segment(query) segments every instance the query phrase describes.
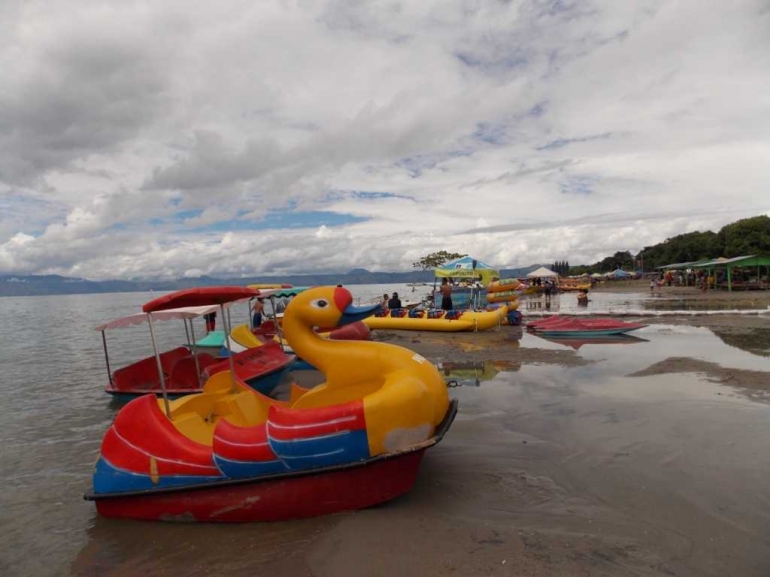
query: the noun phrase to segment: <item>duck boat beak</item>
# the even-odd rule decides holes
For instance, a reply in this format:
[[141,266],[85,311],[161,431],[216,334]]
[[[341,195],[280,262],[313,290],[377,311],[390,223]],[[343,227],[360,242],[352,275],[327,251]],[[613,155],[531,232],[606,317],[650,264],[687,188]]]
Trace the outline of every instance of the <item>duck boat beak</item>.
[[345,308],[336,326],[339,327],[359,321],[364,319],[379,311],[381,308],[381,304],[373,304],[375,305],[363,306],[358,306],[350,305]]

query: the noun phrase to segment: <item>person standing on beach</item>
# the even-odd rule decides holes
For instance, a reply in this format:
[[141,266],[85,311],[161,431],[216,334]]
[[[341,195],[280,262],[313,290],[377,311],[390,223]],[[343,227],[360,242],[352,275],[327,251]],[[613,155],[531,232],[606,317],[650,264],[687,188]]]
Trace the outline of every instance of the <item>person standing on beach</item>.
[[451,296],[452,292],[452,287],[449,283],[447,278],[443,278],[440,290],[442,297],[441,309],[448,311],[453,309],[453,304]]
[[254,304],[252,309],[253,313],[252,324],[252,328],[256,328],[262,325],[262,317],[264,309],[264,298],[259,297]]
[[216,317],[217,315],[215,311],[204,315],[205,322],[206,324],[206,328],[207,334],[215,330],[216,322]]

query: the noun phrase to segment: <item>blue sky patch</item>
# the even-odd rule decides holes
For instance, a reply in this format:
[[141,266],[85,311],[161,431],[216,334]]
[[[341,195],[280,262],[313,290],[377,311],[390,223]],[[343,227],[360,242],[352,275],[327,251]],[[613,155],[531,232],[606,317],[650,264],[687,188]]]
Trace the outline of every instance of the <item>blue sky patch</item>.
[[542,146],[536,147],[536,150],[551,150],[558,149],[573,143],[577,143],[588,142],[596,140],[603,140],[611,138],[613,135],[612,131],[604,133],[574,138],[560,138],[552,141]]
[[498,145],[506,144],[508,140],[505,126],[501,124],[482,122],[477,124],[477,128],[472,136],[478,140],[489,144]]
[[404,158],[396,162],[396,166],[406,169],[412,178],[416,178],[422,175],[423,170],[434,168],[441,163],[449,159],[467,156],[471,156],[474,151],[467,149],[459,149],[446,152],[412,156]]
[[569,176],[559,182],[560,193],[565,194],[588,195],[594,192],[593,185],[597,182],[597,178],[586,176]]
[[369,217],[361,217],[349,214],[338,213],[327,211],[315,211],[295,212],[280,210],[282,211],[270,211],[263,220],[231,220],[214,223],[204,226],[186,229],[190,232],[221,232],[245,230],[267,230],[317,228],[321,226],[334,227],[368,221]]
[[199,217],[203,213],[203,209],[191,209],[187,210],[177,211],[173,216],[174,220],[184,220],[192,218]]

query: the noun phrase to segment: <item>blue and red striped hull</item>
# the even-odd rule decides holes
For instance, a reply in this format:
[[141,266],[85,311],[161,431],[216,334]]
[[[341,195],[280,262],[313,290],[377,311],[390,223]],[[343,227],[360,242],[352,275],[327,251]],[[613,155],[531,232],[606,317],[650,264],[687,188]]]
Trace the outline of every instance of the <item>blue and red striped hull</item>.
[[393,458],[355,467],[275,479],[261,478],[255,482],[220,485],[209,484],[196,490],[188,487],[183,491],[161,491],[142,494],[97,498],[96,509],[101,516],[165,521],[212,522],[241,522],[274,521],[310,517],[363,508],[393,499],[409,491],[413,486],[424,451],[424,449]]
[[403,452],[378,456],[366,460],[314,469],[294,471],[259,477],[208,482],[178,487],[165,487],[119,493],[86,494],[85,499],[94,501],[101,516],[166,521],[219,522],[241,522],[274,521],[310,517],[363,508],[391,500],[409,491],[415,482],[424,451],[440,441],[453,421],[457,410],[457,401],[454,399],[433,437]]

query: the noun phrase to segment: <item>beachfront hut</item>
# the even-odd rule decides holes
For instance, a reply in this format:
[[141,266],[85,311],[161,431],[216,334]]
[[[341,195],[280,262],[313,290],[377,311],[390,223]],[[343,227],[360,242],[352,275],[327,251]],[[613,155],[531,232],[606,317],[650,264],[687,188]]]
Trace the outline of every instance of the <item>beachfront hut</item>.
[[[438,267],[434,271],[435,280],[432,294],[435,302],[440,302],[440,296],[437,290],[437,278],[449,278],[455,281],[466,281],[470,283],[480,280],[482,285],[487,286],[493,278],[500,278],[500,271],[481,261],[470,256],[465,256]],[[452,297],[454,308],[459,309],[471,308],[475,309],[481,307],[483,290],[472,286],[464,287],[454,287]]]
[[[668,264],[656,267],[660,272],[677,271],[689,271],[697,265],[705,263],[710,261],[710,259],[703,259],[696,261],[689,261],[685,262]],[[685,274],[683,275],[685,286],[689,286],[689,274]]]
[[607,274],[607,278],[623,279],[627,279],[631,277],[633,273],[630,273],[619,268]]
[[559,277],[558,273],[555,272],[545,267],[539,267],[539,268],[527,274],[527,278],[538,278]]
[[[720,270],[726,270],[726,282],[718,283],[715,282],[715,288],[725,288],[731,292],[733,288],[745,290],[755,289],[766,290],[770,289],[770,256],[764,255],[747,255],[730,258],[726,258],[722,257],[698,264],[694,264],[692,268],[708,269],[708,276],[715,276],[715,271]],[[734,268],[754,270],[756,275],[755,279],[747,281],[742,281],[737,283],[733,282]],[[761,274],[764,267],[764,276]]]
[[710,259],[702,259],[702,260],[677,263],[668,264],[656,267],[659,270],[667,271],[670,270],[686,270],[692,268],[696,265],[702,264],[710,261]]
[[435,269],[434,273],[436,278],[451,278],[457,280],[466,280],[471,281],[480,279],[483,285],[488,285],[492,278],[500,278],[500,272],[489,265],[470,256],[465,256],[445,264],[440,267]]

